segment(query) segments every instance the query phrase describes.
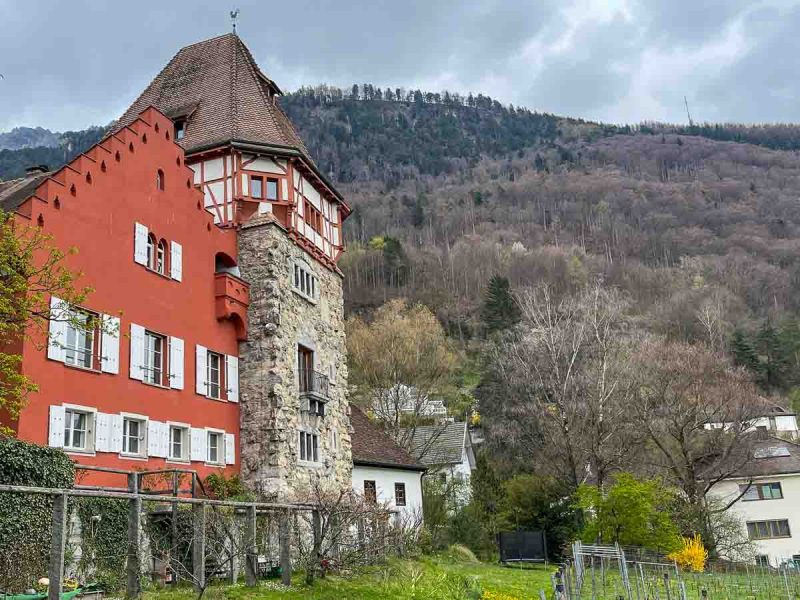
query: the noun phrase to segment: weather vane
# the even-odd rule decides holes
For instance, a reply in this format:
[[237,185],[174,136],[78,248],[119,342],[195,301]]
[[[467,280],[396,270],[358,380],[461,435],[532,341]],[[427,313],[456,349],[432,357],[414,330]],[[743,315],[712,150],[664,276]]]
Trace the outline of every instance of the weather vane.
[[237,19],[240,13],[240,11],[237,7],[235,10],[230,11],[230,16],[232,23],[233,29],[233,33],[236,34]]

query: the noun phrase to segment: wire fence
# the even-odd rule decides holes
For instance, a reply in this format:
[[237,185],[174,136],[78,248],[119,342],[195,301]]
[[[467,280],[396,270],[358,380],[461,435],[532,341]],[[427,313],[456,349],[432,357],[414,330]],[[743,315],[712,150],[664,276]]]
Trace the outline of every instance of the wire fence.
[[[293,569],[301,568],[309,578],[331,569],[344,570],[376,561],[403,550],[407,533],[392,513],[377,505],[350,502],[286,503],[241,502],[157,494],[140,489],[141,474],[129,474],[129,491],[90,488],[61,489],[0,485],[0,514],[10,507],[37,510],[50,525],[48,531],[19,531],[14,540],[0,540],[0,596],[37,590],[37,582],[46,574],[48,600],[61,600],[63,592],[79,587],[83,590],[124,591],[127,597],[138,597],[146,586],[160,587],[178,583],[190,584],[201,594],[213,581],[224,581],[255,586],[260,579],[275,578],[290,586]],[[34,547],[33,540],[45,540],[44,548]]]
[[675,562],[655,553],[633,549],[626,550],[616,546],[585,546],[577,542],[572,549],[572,555],[552,577],[553,593],[556,600],[792,600],[800,598],[800,571],[790,561],[776,568],[743,563],[719,562],[709,564],[703,572],[683,571]]

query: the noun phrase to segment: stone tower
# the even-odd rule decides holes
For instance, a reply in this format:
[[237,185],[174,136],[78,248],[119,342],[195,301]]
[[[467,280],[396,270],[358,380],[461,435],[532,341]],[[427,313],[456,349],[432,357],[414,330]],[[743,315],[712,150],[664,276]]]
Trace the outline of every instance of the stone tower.
[[234,33],[186,46],[176,54],[120,119],[119,126],[128,124],[150,105],[172,118],[175,138],[186,150],[186,164],[194,170],[194,183],[204,191],[205,205],[219,227],[238,230],[238,257],[217,256],[217,269],[236,274],[250,284],[250,302],[247,312],[247,340],[240,343],[239,374],[241,476],[264,499],[290,499],[315,477],[334,485],[350,485],[352,467],[347,400],[342,275],[336,264],[343,249],[342,223],[351,211],[344,200],[314,164],[298,134],[278,104],[279,87],[261,72],[248,49]]

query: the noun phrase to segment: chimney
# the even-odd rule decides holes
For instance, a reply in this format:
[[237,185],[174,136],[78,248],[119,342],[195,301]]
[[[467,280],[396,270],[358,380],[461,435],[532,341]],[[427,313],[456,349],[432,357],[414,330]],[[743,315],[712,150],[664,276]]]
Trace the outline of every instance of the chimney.
[[30,177],[41,174],[48,173],[49,169],[48,165],[35,165],[26,168],[26,175]]

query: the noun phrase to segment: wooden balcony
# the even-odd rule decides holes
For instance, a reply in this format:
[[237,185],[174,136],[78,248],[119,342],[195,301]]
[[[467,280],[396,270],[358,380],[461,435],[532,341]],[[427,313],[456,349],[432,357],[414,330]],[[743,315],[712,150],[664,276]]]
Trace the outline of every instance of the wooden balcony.
[[249,285],[238,277],[226,272],[217,272],[215,276],[214,288],[215,292],[215,311],[217,320],[230,319],[236,324],[237,338],[244,341],[247,337],[247,309],[249,305]]

